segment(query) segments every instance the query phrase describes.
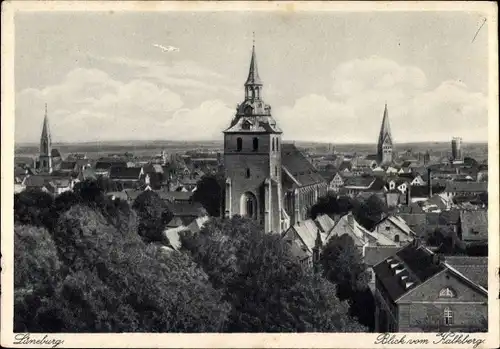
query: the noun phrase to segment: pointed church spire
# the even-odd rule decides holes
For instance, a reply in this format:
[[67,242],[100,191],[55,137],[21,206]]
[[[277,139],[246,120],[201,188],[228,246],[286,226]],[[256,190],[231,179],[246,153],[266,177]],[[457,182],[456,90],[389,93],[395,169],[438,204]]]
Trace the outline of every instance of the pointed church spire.
[[50,143],[51,139],[50,130],[48,122],[47,103],[45,103],[45,113],[44,118],[42,131],[41,138],[45,140],[49,143]]
[[379,144],[383,143],[387,136],[392,140],[392,137],[390,129],[387,104],[386,102],[385,106],[382,123],[379,136]]
[[245,84],[246,86],[251,85],[262,85],[258,72],[257,62],[255,48],[255,35],[253,38],[253,42],[251,59],[248,77],[246,82]]

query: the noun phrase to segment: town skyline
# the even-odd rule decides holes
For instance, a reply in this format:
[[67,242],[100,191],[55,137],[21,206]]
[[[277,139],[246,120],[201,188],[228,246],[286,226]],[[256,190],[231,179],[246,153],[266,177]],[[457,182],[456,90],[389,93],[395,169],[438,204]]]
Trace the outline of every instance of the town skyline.
[[[222,130],[228,126],[242,97],[242,87],[247,72],[254,30],[259,69],[264,84],[263,99],[271,105],[273,115],[284,132],[284,140],[341,144],[375,144],[386,101],[395,144],[432,141],[449,142],[455,135],[470,143],[487,142],[487,35],[479,32],[474,42],[478,48],[458,54],[461,45],[472,44],[464,31],[477,29],[482,17],[472,14],[448,15],[444,13],[414,14],[336,14],[328,17],[315,13],[296,14],[303,35],[295,29],[288,34],[286,20],[278,13],[244,15],[245,24],[228,33],[223,29],[233,21],[228,14],[181,14],[196,17],[188,34],[174,25],[178,20],[167,14],[92,14],[37,14],[38,23],[34,26],[27,13],[17,17],[16,76],[16,143],[35,143],[40,133],[44,111],[43,104],[48,103],[48,114],[54,142],[131,141],[165,140],[186,141],[216,141],[222,139]],[[103,31],[100,40],[91,39],[93,31],[103,27],[105,22],[114,28],[109,31],[115,42],[106,44],[107,32]],[[208,41],[189,47],[190,39],[203,32]],[[420,56],[418,48],[437,51],[441,54]],[[33,44],[32,30],[37,30],[44,39]],[[477,67],[473,73],[463,67],[468,63]],[[370,29],[374,32],[362,37],[360,31]],[[146,21],[151,22],[151,30],[140,25]],[[29,47],[30,55],[23,55],[23,49]],[[57,15],[56,25],[48,22]],[[48,69],[56,63],[60,70]],[[276,18],[276,29],[269,25]],[[121,27],[122,35],[115,34]]]

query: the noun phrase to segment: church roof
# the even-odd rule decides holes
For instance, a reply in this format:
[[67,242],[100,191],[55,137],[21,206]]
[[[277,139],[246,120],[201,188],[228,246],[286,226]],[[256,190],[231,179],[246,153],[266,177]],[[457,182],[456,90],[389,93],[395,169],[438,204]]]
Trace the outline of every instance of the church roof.
[[387,105],[387,103],[385,106],[383,118],[379,136],[378,143],[380,146],[388,136],[391,141],[392,137],[390,129],[388,112]]
[[282,166],[287,174],[289,174],[296,183],[301,187],[321,183],[326,183],[325,179],[321,175],[300,151],[296,147],[294,144],[282,144]]
[[262,82],[259,76],[258,71],[256,55],[255,50],[255,44],[252,48],[252,53],[249,71],[248,77],[246,81],[245,85],[262,85]]

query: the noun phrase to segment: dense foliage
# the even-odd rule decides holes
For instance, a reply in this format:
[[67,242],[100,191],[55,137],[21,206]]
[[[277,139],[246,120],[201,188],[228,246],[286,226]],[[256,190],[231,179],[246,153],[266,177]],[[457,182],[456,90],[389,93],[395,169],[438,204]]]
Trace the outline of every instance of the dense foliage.
[[138,232],[145,242],[167,242],[163,232],[166,225],[173,217],[173,215],[164,201],[160,198],[158,194],[152,191],[145,191],[139,195],[134,202],[133,207],[137,212],[139,217]]
[[342,215],[351,211],[358,222],[367,229],[371,230],[377,222],[381,220],[384,214],[388,213],[388,208],[386,203],[376,195],[372,195],[366,200],[361,200],[344,196],[337,196],[330,194],[326,195],[326,196],[319,198],[317,203],[310,208],[310,215],[313,219],[322,214],[337,215]]
[[204,269],[215,288],[223,290],[225,299],[232,305],[232,310],[225,330],[232,332],[289,332],[317,331],[331,332],[340,331],[347,332],[364,330],[348,313],[348,304],[339,300],[336,295],[335,286],[320,276],[311,274],[311,270],[305,270],[291,254],[288,247],[278,235],[264,234],[262,229],[252,221],[238,217],[227,220],[213,219],[197,234],[186,234],[182,239],[183,245],[192,255],[194,260]]
[[358,318],[361,323],[371,329],[374,329],[374,319],[375,305],[372,293],[368,288],[368,284],[370,276],[367,271],[366,266],[363,262],[361,254],[359,250],[355,245],[353,239],[349,236],[345,234],[341,236],[333,236],[324,247],[320,259],[321,268],[326,279],[337,285],[337,295],[342,300],[347,300],[350,304],[350,314]]
[[218,174],[216,175],[205,175],[198,181],[197,185],[197,189],[193,195],[193,200],[199,202],[206,209],[208,214],[213,217],[221,217],[221,210],[223,206],[224,194],[224,178],[222,174]]
[[55,199],[43,192],[24,192],[16,195],[15,260],[15,331],[46,332],[302,332],[348,332],[366,330],[355,318],[349,299],[344,300],[337,295],[341,282],[304,268],[291,253],[288,246],[278,235],[264,234],[262,227],[252,220],[236,217],[230,219],[212,218],[200,232],[182,235],[182,252],[176,252],[157,243],[169,214],[161,200],[151,192],[140,195],[132,208],[125,201],[109,199],[98,181],[86,181],[78,184],[73,193],[63,193]]

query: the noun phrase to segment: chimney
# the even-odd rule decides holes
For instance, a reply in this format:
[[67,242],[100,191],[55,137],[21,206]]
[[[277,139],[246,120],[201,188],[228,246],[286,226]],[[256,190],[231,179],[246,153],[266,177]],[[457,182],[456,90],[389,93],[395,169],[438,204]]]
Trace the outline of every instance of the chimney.
[[411,202],[411,184],[409,184],[407,189],[406,196],[406,202],[407,206],[410,206]]
[[429,198],[432,197],[432,185],[431,172],[432,172],[430,168],[427,170],[428,174],[428,196]]

